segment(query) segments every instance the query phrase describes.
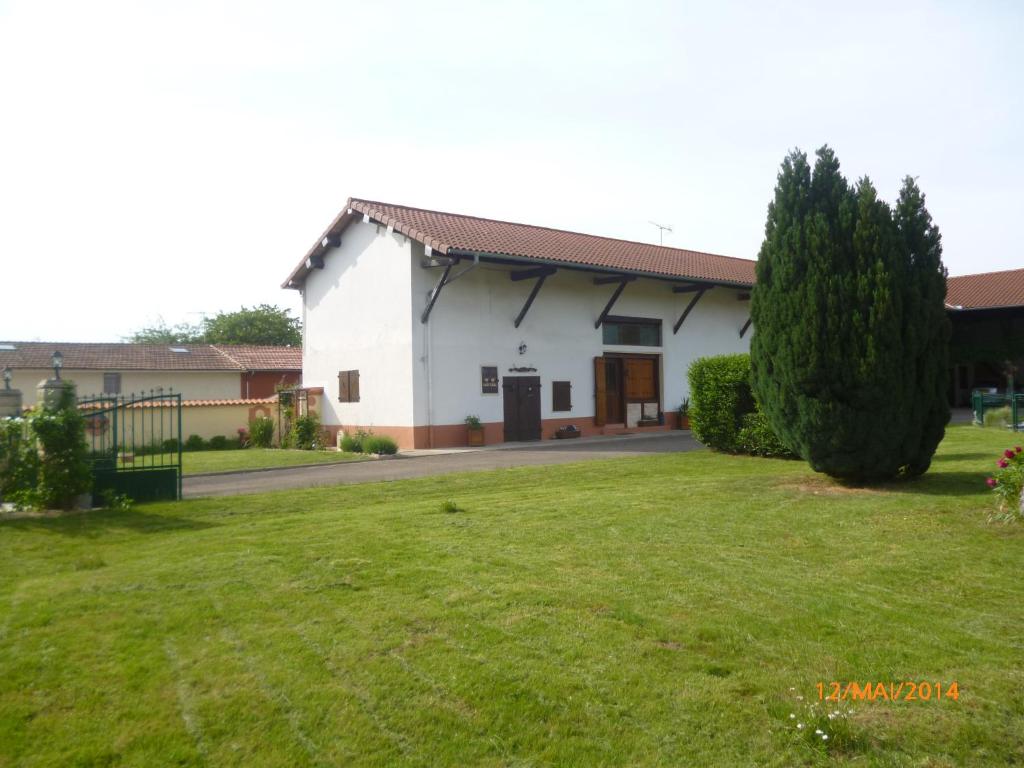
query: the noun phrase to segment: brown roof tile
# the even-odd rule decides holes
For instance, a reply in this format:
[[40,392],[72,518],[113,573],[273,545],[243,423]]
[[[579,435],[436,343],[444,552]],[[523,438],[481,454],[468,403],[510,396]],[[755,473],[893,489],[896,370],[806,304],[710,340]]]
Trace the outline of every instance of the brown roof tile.
[[1024,306],[1024,269],[1001,271],[949,277],[947,281],[947,304],[965,309],[973,309],[1003,307],[1017,307]]
[[[59,350],[63,356],[64,369],[149,370],[239,371],[248,370],[301,370],[301,349],[286,347],[207,345],[157,345],[122,343],[12,342],[0,342],[0,368],[9,366],[15,369],[50,369],[52,352]],[[188,350],[184,352],[174,352],[171,348]]]
[[743,286],[751,286],[754,280],[754,261],[738,258],[535,226],[350,198],[345,208],[289,277],[285,288],[301,282],[308,270],[306,263],[310,257],[324,253],[321,242],[326,236],[339,234],[348,224],[364,215],[444,254],[454,251],[469,251],[498,256],[506,256],[611,271],[624,271],[655,276]]

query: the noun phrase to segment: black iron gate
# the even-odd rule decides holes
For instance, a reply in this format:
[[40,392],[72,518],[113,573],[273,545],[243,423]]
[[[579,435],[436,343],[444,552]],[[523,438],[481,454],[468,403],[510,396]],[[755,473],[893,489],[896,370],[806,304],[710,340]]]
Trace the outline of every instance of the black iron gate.
[[124,494],[135,501],[172,500],[181,499],[182,431],[181,393],[152,390],[147,394],[101,395],[79,398],[78,405],[86,419],[86,432],[91,451],[94,499],[98,501],[104,493]]

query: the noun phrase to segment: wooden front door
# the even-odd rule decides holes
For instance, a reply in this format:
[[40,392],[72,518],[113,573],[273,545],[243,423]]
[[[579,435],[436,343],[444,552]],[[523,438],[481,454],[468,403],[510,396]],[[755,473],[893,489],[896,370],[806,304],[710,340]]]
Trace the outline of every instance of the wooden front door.
[[503,378],[504,430],[504,441],[518,441],[539,440],[541,436],[541,391],[540,376],[516,376]]

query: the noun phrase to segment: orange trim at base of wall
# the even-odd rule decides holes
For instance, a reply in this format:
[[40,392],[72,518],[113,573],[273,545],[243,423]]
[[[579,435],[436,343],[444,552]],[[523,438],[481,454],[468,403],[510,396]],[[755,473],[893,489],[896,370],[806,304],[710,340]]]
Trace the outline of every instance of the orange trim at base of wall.
[[[352,433],[361,428],[377,435],[388,436],[395,440],[400,449],[450,448],[468,446],[468,432],[465,424],[445,424],[447,425],[394,426],[324,425],[324,429],[330,433],[330,445],[336,445],[338,432]],[[554,439],[555,432],[561,427],[576,425],[581,431],[581,437],[668,431],[677,428],[678,414],[674,412],[665,413],[665,425],[626,428],[623,424],[595,426],[592,417],[543,419],[541,423],[543,441]],[[504,442],[504,422],[499,422],[483,422],[485,446]]]

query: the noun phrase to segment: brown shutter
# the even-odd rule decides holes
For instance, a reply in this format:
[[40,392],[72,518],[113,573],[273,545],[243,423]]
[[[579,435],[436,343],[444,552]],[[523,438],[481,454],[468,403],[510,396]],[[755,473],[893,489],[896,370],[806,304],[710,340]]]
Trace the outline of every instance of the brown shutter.
[[552,392],[553,402],[552,410],[557,412],[562,411],[571,411],[571,383],[567,381],[554,381],[552,384]]
[[595,388],[594,424],[602,427],[605,423],[605,417],[607,408],[606,377],[605,361],[604,357],[594,357],[594,364]]
[[349,381],[348,371],[342,371],[338,373],[339,387],[339,402],[350,402]]
[[359,371],[355,370],[349,372],[350,377],[349,386],[351,402],[359,402],[360,398]]

